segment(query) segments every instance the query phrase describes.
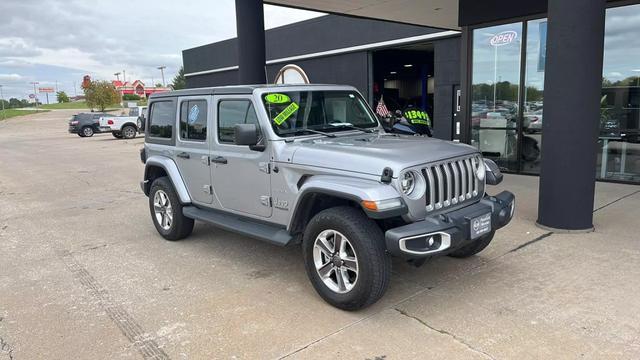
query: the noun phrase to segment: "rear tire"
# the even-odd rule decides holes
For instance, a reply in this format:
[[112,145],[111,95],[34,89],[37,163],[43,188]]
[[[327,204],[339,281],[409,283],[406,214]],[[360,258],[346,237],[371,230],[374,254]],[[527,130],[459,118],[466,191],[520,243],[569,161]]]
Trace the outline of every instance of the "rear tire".
[[361,210],[350,207],[336,207],[322,211],[314,216],[306,226],[302,244],[304,261],[307,274],[316,291],[328,303],[338,308],[346,310],[357,310],[373,304],[383,296],[389,283],[391,271],[391,259],[385,250],[383,233],[376,223],[365,215]]
[[81,137],[91,137],[94,135],[94,131],[92,127],[88,126],[84,126],[80,131],[82,133]]
[[122,137],[125,139],[132,139],[136,137],[137,131],[135,127],[131,125],[126,125],[128,126],[124,126],[121,131]]
[[184,216],[182,211],[183,207],[179,200],[177,195],[169,178],[165,176],[155,179],[151,186],[149,194],[149,207],[153,223],[159,233],[167,240],[174,241],[182,239],[190,235],[194,226],[194,220]]
[[448,254],[449,256],[459,258],[466,258],[474,255],[480,252],[486,248],[491,242],[495,234],[495,231],[492,231],[469,244],[462,247]]

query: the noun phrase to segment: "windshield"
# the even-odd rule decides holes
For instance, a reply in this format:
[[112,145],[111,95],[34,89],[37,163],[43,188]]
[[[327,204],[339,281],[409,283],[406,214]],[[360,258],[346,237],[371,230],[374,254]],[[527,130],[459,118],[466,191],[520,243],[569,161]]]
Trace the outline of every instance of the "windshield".
[[261,97],[273,128],[277,135],[284,137],[299,135],[319,131],[327,133],[349,130],[353,130],[354,127],[363,129],[377,127],[378,123],[366,104],[359,94],[353,91],[286,91],[288,92],[266,93]]

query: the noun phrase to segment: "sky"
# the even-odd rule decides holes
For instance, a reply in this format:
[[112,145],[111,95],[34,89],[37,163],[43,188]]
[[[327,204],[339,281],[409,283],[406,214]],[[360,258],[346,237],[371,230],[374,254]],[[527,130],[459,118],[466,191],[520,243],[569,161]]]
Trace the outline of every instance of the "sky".
[[[80,84],[84,75],[89,74],[93,79],[106,80],[115,80],[114,73],[125,71],[127,80],[141,79],[147,85],[162,82],[159,66],[165,66],[165,81],[169,83],[182,64],[181,50],[236,37],[235,0],[191,0],[182,2],[161,0],[152,1],[144,0],[133,1],[113,0],[0,0],[0,81],[4,98],[25,98],[34,91],[31,82],[39,82],[38,87],[55,87],[71,96],[81,93]],[[315,12],[265,5],[265,28],[271,28],[323,15]]]

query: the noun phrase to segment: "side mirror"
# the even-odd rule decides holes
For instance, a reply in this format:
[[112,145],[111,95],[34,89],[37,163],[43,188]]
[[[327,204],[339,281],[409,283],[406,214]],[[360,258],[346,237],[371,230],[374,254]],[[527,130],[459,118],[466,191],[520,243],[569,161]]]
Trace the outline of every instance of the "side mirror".
[[485,167],[486,171],[485,172],[486,183],[489,185],[497,185],[501,183],[503,179],[503,175],[500,170],[496,163],[492,160],[488,159],[484,159]]
[[245,146],[249,146],[251,150],[260,151],[264,151],[265,145],[259,143],[261,139],[260,132],[257,124],[236,124],[234,128],[234,141],[235,145]]

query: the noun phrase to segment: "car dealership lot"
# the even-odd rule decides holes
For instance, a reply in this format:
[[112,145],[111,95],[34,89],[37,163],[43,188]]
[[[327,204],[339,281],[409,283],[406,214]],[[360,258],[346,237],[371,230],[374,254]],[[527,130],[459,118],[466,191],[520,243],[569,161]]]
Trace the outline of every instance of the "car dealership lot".
[[138,188],[143,169],[137,153],[144,139],[119,140],[106,133],[83,139],[67,133],[67,123],[72,111],[55,111],[0,121],[0,359],[133,358],[354,358],[358,359],[443,358],[640,358],[640,221],[640,187],[599,182],[596,197],[596,232],[587,234],[552,234],[536,227],[537,177],[507,176],[501,187],[516,193],[516,218],[483,253],[468,259],[439,258],[417,269],[395,260],[390,290],[380,302],[360,312],[347,313],[331,307],[319,298],[305,276],[300,247],[279,248],[198,223],[191,238],[177,242],[164,241],[150,222],[147,199]]

